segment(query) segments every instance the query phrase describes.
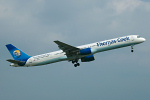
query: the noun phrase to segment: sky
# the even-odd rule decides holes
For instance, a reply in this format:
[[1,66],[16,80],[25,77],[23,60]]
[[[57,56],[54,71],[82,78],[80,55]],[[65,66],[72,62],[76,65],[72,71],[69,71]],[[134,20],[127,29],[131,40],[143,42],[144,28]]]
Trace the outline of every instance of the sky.
[[[0,58],[0,100],[66,100],[149,100],[150,98],[150,52],[150,39],[150,0],[0,0]],[[22,67],[18,68],[9,66],[11,64],[5,60],[12,58],[5,45],[11,43],[26,53],[31,56],[54,51],[59,49],[53,41],[55,40],[59,40],[71,45],[76,46],[118,37],[132,34],[139,35],[147,39],[145,43],[134,46],[134,53],[131,53],[131,47],[127,47],[95,54],[95,61],[87,63],[80,63],[79,67],[75,68],[72,63],[66,61],[42,66],[32,67]]]

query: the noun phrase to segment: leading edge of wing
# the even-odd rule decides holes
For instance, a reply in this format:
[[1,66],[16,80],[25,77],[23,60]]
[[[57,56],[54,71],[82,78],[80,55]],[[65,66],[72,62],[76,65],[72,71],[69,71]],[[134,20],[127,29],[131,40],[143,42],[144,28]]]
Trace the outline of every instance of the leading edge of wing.
[[62,51],[63,49],[63,52],[65,52],[68,58],[69,57],[75,55],[79,52],[80,49],[78,48],[67,44],[59,41],[57,40],[58,41],[54,41],[58,46]]
[[64,51],[65,52],[69,50],[81,50],[79,48],[69,45],[60,41],[56,40],[57,41],[53,41],[58,45],[58,47]]

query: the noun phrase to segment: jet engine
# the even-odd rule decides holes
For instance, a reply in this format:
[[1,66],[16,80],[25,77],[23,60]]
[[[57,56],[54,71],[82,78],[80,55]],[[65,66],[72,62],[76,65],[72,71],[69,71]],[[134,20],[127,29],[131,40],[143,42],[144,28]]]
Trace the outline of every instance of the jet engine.
[[88,55],[90,56],[86,56],[81,58],[81,62],[87,62],[94,61],[95,60],[94,55]]
[[91,48],[88,48],[80,50],[80,54],[82,55],[86,55],[91,54]]

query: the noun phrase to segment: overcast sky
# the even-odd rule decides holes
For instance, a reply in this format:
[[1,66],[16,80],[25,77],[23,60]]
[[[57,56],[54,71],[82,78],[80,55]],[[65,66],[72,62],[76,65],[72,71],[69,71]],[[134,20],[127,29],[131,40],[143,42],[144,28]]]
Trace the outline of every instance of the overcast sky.
[[[0,100],[150,100],[150,49],[150,8],[150,0],[0,0],[0,57],[1,55],[0,64]],[[5,46],[6,44],[11,43],[23,51],[32,56],[43,53],[59,50],[57,46],[53,41],[55,40],[59,40],[69,44],[75,46],[103,40],[104,40],[132,34],[136,34],[146,38],[146,42],[138,45],[134,46],[134,53],[130,53],[130,47],[127,47],[115,50],[100,53],[95,55],[95,61],[88,63],[81,63],[80,67],[75,68],[72,63],[66,61],[37,67],[26,68],[17,68],[11,67],[9,62],[5,60],[12,58]]]

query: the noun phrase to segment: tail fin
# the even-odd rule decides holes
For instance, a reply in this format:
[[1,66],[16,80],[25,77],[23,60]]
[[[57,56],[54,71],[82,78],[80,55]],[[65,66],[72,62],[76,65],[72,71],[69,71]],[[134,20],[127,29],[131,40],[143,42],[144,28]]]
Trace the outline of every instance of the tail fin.
[[25,62],[31,57],[29,56],[25,53],[20,50],[11,44],[7,44],[6,46],[10,53],[14,59],[15,60],[21,61],[25,61]]

